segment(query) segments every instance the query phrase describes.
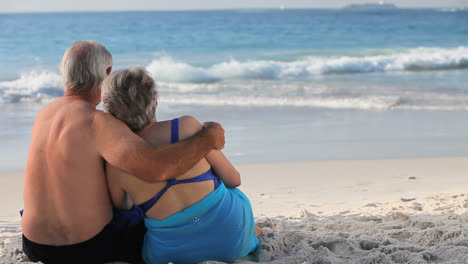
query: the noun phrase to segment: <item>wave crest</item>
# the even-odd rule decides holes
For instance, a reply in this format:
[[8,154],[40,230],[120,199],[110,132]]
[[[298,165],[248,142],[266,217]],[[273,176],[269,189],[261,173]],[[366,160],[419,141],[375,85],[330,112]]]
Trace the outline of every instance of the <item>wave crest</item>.
[[434,48],[418,48],[400,53],[359,57],[347,56],[335,56],[327,57],[311,56],[300,60],[289,62],[270,60],[254,60],[241,62],[234,59],[205,67],[196,66],[183,62],[176,61],[170,57],[163,57],[152,62],[147,68],[157,80],[167,82],[200,83],[211,83],[226,80],[284,80],[301,78],[305,79],[309,77],[326,74],[337,74],[383,72],[463,69],[468,68],[468,47],[459,47],[450,49]]

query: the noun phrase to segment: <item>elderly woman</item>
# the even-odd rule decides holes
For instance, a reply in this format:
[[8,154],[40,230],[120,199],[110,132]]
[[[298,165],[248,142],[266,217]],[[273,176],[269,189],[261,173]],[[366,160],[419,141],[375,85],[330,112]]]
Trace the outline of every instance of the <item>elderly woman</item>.
[[[145,224],[148,229],[144,242],[143,257],[146,263],[196,263],[211,260],[231,262],[240,257],[245,256],[255,249],[258,243],[254,221],[253,214],[249,200],[241,191],[235,188],[241,184],[240,175],[221,151],[213,151],[187,172],[173,180],[161,183],[147,183],[132,175],[108,164],[107,169],[108,184],[114,206],[122,209],[139,208],[145,213]],[[185,139],[198,132],[202,127],[194,117],[186,116],[167,121],[157,121],[155,115],[157,103],[157,94],[154,81],[146,70],[140,66],[115,72],[104,80],[102,87],[102,100],[105,111],[115,116],[124,122],[134,131],[153,146],[160,147]]]

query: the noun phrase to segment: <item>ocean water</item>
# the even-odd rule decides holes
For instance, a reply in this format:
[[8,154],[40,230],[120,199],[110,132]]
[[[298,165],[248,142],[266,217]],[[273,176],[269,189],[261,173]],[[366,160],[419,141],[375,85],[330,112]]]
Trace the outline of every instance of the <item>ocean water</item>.
[[157,117],[161,120],[183,115],[193,115],[201,121],[213,120],[221,122],[227,130],[226,154],[235,162],[254,162],[425,157],[468,155],[468,10],[402,9],[391,11],[362,12],[339,10],[274,10],[240,10],[147,12],[30,13],[26,14],[0,14],[0,145],[0,170],[23,169],[26,160],[32,124],[38,111],[47,103],[63,94],[58,65],[66,48],[76,40],[95,39],[104,44],[114,56],[114,69],[137,65],[144,65],[157,81],[160,99]]

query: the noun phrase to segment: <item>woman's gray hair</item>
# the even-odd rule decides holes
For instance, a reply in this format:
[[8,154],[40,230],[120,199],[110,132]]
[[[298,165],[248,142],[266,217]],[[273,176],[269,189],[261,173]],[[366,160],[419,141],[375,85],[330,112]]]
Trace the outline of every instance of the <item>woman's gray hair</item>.
[[78,92],[80,92],[87,88],[97,89],[107,75],[106,70],[113,65],[112,56],[106,48],[100,43],[94,40],[88,40],[86,41],[78,41],[72,44],[66,51],[60,65],[60,70],[63,76],[62,79],[65,88]]
[[148,124],[155,119],[156,103],[157,92],[154,81],[150,74],[145,68],[139,66],[131,68],[119,70],[106,77],[102,84],[101,97],[103,103],[103,107],[105,112],[113,115],[128,125],[128,127],[134,131],[142,130]]

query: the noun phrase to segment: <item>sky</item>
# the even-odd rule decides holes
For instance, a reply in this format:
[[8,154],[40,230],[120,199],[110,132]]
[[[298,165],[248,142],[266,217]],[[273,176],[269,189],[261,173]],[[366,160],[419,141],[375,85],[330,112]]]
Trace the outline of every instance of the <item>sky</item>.
[[[208,9],[254,8],[278,8],[283,5],[286,8],[338,8],[353,3],[379,2],[374,0],[269,0],[170,0],[172,1],[163,0],[79,0],[0,0],[0,13],[17,12],[38,12],[61,11],[104,11],[127,10],[185,10]],[[393,0],[384,2],[389,3],[393,3],[400,7],[409,7],[413,8],[422,7],[426,8],[451,7],[468,7],[468,0]]]

